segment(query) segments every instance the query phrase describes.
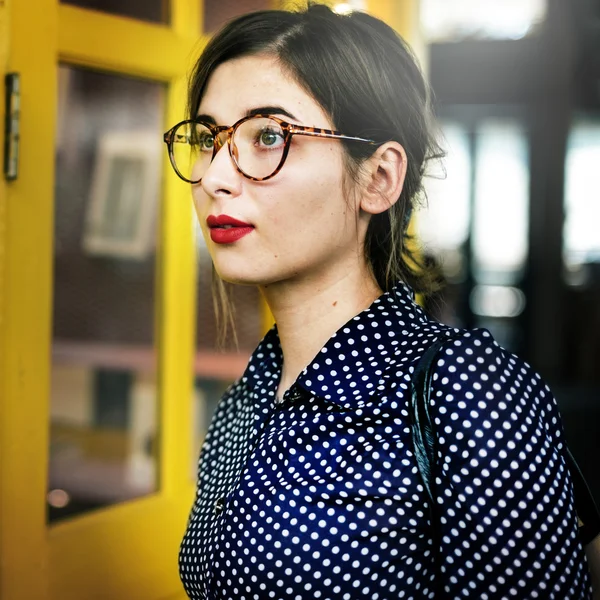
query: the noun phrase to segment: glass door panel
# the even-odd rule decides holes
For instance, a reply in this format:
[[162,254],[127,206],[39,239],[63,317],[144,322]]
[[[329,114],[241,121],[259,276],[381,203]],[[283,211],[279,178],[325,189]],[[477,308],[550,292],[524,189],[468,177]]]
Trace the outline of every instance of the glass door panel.
[[161,137],[164,109],[164,88],[160,84],[61,65],[59,69],[59,92],[56,158],[54,277],[50,453],[47,504],[49,522],[148,494],[157,490],[157,406],[154,322],[155,318],[156,220],[161,188]]
[[169,10],[170,4],[170,0],[61,0],[62,3],[72,5],[83,8],[96,10],[108,13],[132,18],[155,23],[170,23],[170,17]]

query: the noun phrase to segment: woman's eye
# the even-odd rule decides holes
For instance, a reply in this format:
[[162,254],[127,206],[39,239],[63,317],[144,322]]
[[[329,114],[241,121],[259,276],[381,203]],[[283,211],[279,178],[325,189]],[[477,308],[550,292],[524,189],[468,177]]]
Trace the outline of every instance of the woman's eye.
[[259,144],[266,147],[271,147],[279,145],[283,141],[283,137],[281,132],[266,129],[261,132],[259,138]]
[[210,134],[205,134],[200,136],[199,141],[199,145],[201,150],[212,150],[214,146],[214,139],[212,135]]
[[200,133],[193,135],[191,141],[191,145],[197,150],[202,151],[200,152],[212,151],[214,146],[214,138],[211,133],[205,132],[207,133]]

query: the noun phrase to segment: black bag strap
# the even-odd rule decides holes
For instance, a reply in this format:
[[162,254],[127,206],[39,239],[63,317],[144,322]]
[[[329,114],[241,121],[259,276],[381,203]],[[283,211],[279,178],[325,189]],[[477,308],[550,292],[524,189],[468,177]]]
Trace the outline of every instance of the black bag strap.
[[416,366],[411,378],[411,427],[414,451],[422,481],[430,504],[435,504],[434,490],[437,443],[437,437],[434,424],[430,414],[430,401],[431,381],[433,373],[432,366],[441,348],[451,340],[457,338],[459,334],[441,338],[434,342],[425,352]]
[[596,536],[600,534],[600,515],[589,487],[577,463],[570,450],[566,447],[565,458],[571,474],[577,515],[579,520],[579,536],[581,541],[584,546],[591,542]]
[[[461,337],[461,333],[454,332],[435,341],[425,352],[417,364],[411,377],[410,421],[413,446],[418,469],[428,500],[432,533],[432,550],[435,575],[435,598],[443,598],[444,593],[440,575],[440,556],[441,536],[440,521],[438,517],[435,490],[437,471],[437,437],[434,423],[430,413],[431,385],[435,360],[442,347]],[[566,447],[565,457],[572,477],[577,515],[581,521],[579,533],[582,544],[586,545],[600,533],[600,515],[586,481],[569,449]]]
[[435,582],[435,598],[443,598],[443,590],[440,579],[440,552],[441,538],[440,521],[437,515],[435,492],[435,484],[437,472],[437,437],[434,423],[430,413],[430,404],[431,382],[433,374],[433,366],[437,356],[443,346],[460,337],[461,333],[454,333],[436,340],[425,352],[417,364],[411,377],[411,387],[410,414],[413,448],[419,472],[428,501],[432,534],[432,544],[433,568],[436,573]]

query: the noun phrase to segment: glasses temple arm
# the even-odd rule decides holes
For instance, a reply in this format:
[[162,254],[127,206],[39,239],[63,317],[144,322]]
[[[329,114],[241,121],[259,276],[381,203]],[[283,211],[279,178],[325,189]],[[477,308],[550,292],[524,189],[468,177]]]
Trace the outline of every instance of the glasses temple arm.
[[369,143],[374,144],[378,143],[373,140],[365,138],[354,136],[350,136],[346,135],[333,131],[323,130],[325,131],[315,131],[300,129],[291,126],[290,131],[291,134],[304,135],[312,137],[316,137],[336,139],[343,139],[351,141],[356,141]]

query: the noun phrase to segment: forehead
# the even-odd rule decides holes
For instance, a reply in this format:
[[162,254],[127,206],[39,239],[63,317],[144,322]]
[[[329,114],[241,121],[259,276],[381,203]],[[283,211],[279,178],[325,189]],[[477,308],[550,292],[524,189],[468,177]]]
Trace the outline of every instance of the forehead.
[[263,55],[257,55],[233,59],[218,66],[210,76],[206,90],[199,106],[198,114],[212,115],[217,123],[230,124],[243,117],[247,111],[264,106],[279,106],[295,117],[296,122],[321,126],[329,126],[330,122],[326,114],[310,94],[306,91],[283,69],[274,57]]

